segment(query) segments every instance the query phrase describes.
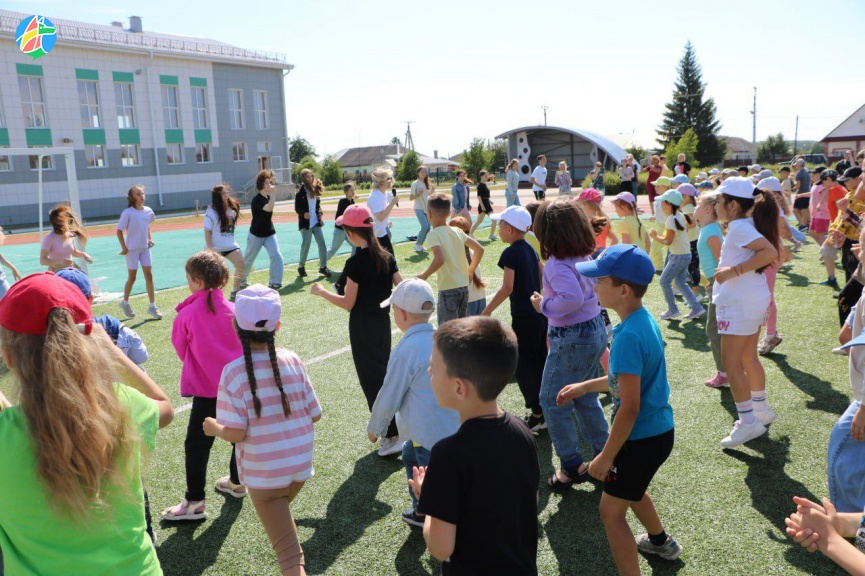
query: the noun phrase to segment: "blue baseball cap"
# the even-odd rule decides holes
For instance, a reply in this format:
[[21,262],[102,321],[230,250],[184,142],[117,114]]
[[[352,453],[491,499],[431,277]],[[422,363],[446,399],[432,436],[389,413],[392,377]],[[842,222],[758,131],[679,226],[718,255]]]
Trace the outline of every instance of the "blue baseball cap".
[[667,202],[676,206],[681,206],[683,199],[683,194],[676,190],[672,189],[665,192],[660,196],[656,197],[659,202]]
[[841,346],[840,349],[844,350],[850,348],[854,346],[858,346],[865,345],[865,333],[858,335],[858,337],[854,338],[847,343]]
[[55,272],[56,276],[65,280],[73,284],[78,287],[86,298],[90,297],[92,293],[91,283],[87,275],[82,270],[72,267],[68,267]]
[[575,267],[579,273],[587,277],[596,278],[612,276],[637,285],[646,286],[650,284],[655,274],[655,268],[648,254],[640,248],[631,244],[616,244],[606,249],[597,259],[577,263]]
[[689,183],[689,179],[687,175],[683,174],[678,174],[672,178],[672,182],[681,183],[679,184]]

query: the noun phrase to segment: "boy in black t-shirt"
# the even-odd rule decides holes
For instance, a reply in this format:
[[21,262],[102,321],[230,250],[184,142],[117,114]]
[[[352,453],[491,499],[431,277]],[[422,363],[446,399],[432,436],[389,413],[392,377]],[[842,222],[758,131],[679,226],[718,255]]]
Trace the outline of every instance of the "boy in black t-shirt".
[[488,317],[506,298],[510,299],[512,326],[519,344],[516,380],[525,401],[525,406],[531,410],[524,419],[530,429],[535,432],[547,428],[539,401],[540,388],[547,355],[547,318],[532,307],[531,297],[534,292],[541,292],[541,266],[538,254],[525,239],[525,235],[532,227],[532,217],[526,208],[511,206],[500,213],[491,215],[492,220],[500,220],[500,236],[502,241],[510,245],[501,254],[498,265],[504,271],[502,284],[482,314]]
[[461,425],[457,433],[436,443],[431,452],[429,467],[414,467],[410,483],[419,500],[418,513],[426,515],[423,532],[430,554],[442,562],[442,574],[502,574],[537,575],[537,489],[540,474],[537,452],[533,436],[523,422],[498,407],[497,398],[513,375],[516,364],[517,341],[513,331],[495,319],[476,316],[448,321],[436,330],[430,366],[431,387],[439,405],[459,413]]

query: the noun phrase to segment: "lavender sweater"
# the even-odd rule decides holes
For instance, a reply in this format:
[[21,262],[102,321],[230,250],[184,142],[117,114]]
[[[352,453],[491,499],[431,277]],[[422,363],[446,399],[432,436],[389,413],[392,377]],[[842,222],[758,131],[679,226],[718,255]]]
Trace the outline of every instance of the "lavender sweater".
[[556,327],[562,327],[577,324],[591,320],[599,314],[600,310],[594,290],[595,280],[580,275],[575,268],[576,263],[592,259],[588,257],[560,259],[551,256],[544,265],[543,280],[544,299],[541,305],[541,311],[548,319],[549,326]]

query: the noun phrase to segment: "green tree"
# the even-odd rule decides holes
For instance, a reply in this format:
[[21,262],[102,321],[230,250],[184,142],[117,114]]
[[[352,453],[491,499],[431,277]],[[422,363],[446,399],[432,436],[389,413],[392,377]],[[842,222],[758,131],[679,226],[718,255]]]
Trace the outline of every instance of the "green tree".
[[639,162],[646,158],[649,154],[647,150],[641,146],[637,145],[631,147],[625,148],[626,152],[633,155],[635,160]]
[[390,142],[391,145],[402,145],[402,142],[399,137],[396,136],[392,138]]
[[467,173],[470,179],[477,181],[478,175],[481,170],[489,170],[492,159],[492,153],[487,146],[484,140],[480,138],[474,138],[468,149],[464,151],[461,166]]
[[320,168],[320,173],[322,181],[325,186],[337,184],[342,184],[343,180],[343,172],[339,163],[333,155],[326,155],[322,161]]
[[671,141],[664,152],[669,160],[670,158],[674,164],[678,154],[685,154],[687,161],[694,168],[699,167],[700,163],[696,158],[697,151],[699,146],[699,139],[694,129],[688,128],[684,133],[680,139]]
[[300,136],[296,136],[293,140],[290,141],[289,150],[290,161],[295,163],[300,162],[307,156],[315,156],[316,152],[313,146],[305,139]]
[[321,167],[312,155],[308,155],[299,160],[299,165],[294,168],[293,173],[293,178],[295,182],[300,183],[300,172],[304,169],[309,168],[318,177],[321,173]]
[[689,41],[685,47],[685,51],[677,69],[678,74],[671,102],[665,105],[664,119],[658,130],[659,140],[664,148],[668,148],[673,141],[681,139],[688,129],[692,127],[696,134],[698,145],[695,155],[687,157],[690,164],[693,158],[704,165],[716,164],[722,160],[726,152],[726,143],[719,138],[720,123],[716,118],[716,106],[712,98],[704,99],[704,92],[706,84],[702,82],[702,72],[692,46]]
[[766,140],[758,145],[757,150],[757,162],[770,162],[775,160],[780,157],[785,158],[790,155],[790,150],[788,145],[784,138],[783,134],[779,132],[778,134],[768,136]]
[[491,170],[498,172],[504,172],[506,166],[509,160],[508,153],[507,141],[503,139],[498,139],[487,143],[491,155],[490,166]]
[[396,179],[402,181],[409,181],[417,179],[417,169],[421,166],[421,162],[420,158],[416,152],[412,150],[408,150],[401,158],[396,168]]

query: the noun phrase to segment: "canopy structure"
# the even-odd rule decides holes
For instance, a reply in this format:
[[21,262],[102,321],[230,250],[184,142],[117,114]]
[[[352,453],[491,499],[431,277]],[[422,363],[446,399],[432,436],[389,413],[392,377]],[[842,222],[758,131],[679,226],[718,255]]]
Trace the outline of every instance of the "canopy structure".
[[537,163],[535,159],[539,154],[545,154],[548,160],[548,180],[553,180],[558,163],[565,160],[575,182],[582,180],[591,170],[595,162],[600,161],[607,170],[614,169],[627,154],[625,150],[607,138],[586,130],[578,130],[552,126],[528,126],[509,130],[496,137],[508,140],[508,157],[519,159],[518,171],[521,181],[529,181],[533,168]]

